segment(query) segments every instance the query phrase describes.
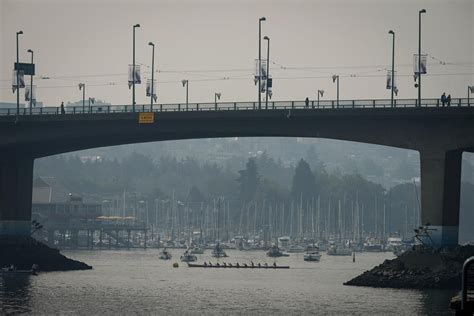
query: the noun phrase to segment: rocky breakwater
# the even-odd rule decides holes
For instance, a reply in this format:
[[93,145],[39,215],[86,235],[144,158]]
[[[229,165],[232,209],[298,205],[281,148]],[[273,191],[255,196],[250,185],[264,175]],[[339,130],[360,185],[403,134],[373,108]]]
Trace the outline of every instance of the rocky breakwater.
[[39,265],[39,271],[58,271],[83,270],[92,269],[92,267],[82,262],[70,259],[61,254],[59,250],[51,248],[40,242],[30,237],[0,237],[0,267],[14,265],[19,269],[30,269],[34,263],[35,264]]
[[462,266],[465,260],[474,255],[474,246],[459,246],[453,249],[436,249],[420,246],[416,246],[395,259],[389,260],[385,260],[383,263],[347,282],[343,284],[345,285],[396,288],[425,289],[429,288],[436,289],[448,289],[459,290],[461,286]]

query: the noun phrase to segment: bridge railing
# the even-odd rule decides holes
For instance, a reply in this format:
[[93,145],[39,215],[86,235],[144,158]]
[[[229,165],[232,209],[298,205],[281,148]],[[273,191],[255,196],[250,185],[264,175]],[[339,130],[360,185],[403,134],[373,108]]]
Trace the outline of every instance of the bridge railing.
[[[135,105],[135,109],[130,105],[109,105],[79,106],[65,106],[63,114],[60,107],[56,107],[28,108],[20,108],[20,115],[85,114],[145,112],[179,112],[184,111],[188,112],[203,111],[232,111],[255,110],[319,109],[324,110],[324,109],[379,108],[391,108],[391,101],[388,99],[369,99],[365,100],[310,100],[307,103],[305,100],[289,101],[269,101],[268,103],[262,102],[259,109],[258,102],[230,102],[208,103],[191,103],[185,104],[181,103],[169,104],[141,104]],[[417,99],[394,99],[394,108],[413,108],[418,107]],[[470,100],[466,98],[453,98],[450,103],[449,107],[465,107],[474,106],[474,100]],[[443,105],[439,99],[422,99],[421,103],[421,107],[443,107]],[[0,110],[0,116],[11,116],[17,114],[17,108],[4,108]],[[448,107],[447,102],[444,106]]]

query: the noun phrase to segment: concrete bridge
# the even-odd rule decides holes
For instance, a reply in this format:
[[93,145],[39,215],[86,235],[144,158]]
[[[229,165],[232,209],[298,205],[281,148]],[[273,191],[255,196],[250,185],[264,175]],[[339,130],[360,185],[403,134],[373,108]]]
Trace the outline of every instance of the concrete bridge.
[[283,137],[313,137],[353,141],[416,150],[420,153],[421,171],[421,219],[423,224],[433,228],[432,237],[436,245],[455,245],[458,241],[461,165],[462,151],[474,152],[474,108],[469,105],[467,99],[453,99],[450,107],[444,107],[435,99],[424,99],[419,107],[416,100],[399,100],[394,108],[390,106],[390,100],[371,100],[309,101],[270,102],[259,110],[255,102],[229,103],[151,105],[137,105],[133,111],[132,106],[66,107],[63,114],[59,108],[36,109],[30,114],[29,109],[22,109],[19,116],[14,108],[0,113],[0,235],[30,234],[33,165],[36,158],[90,148],[135,143],[168,140],[226,137],[278,136]]

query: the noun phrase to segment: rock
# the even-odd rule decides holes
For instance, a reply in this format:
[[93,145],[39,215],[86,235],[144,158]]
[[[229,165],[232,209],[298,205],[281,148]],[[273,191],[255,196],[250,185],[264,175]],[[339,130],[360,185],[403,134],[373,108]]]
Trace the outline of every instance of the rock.
[[399,257],[391,260],[386,260],[380,265],[345,283],[347,285],[379,287],[398,288],[424,289],[429,288],[459,290],[461,286],[462,266],[465,260],[474,255],[474,246],[459,246],[453,249],[434,250],[434,249],[417,246],[414,249],[406,252]]
[[33,264],[38,264],[40,271],[58,271],[83,270],[92,269],[92,267],[82,262],[70,259],[59,253],[59,250],[51,248],[40,242],[30,237],[2,237],[0,240],[0,267],[7,266],[13,264],[19,269],[30,269]]

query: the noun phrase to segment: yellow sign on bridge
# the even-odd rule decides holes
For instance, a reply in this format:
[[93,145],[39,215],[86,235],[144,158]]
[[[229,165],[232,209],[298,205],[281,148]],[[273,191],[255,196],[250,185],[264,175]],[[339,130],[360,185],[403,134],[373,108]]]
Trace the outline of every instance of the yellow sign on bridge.
[[138,119],[139,124],[150,124],[154,123],[154,113],[152,112],[142,112],[144,113],[139,113],[139,121]]

